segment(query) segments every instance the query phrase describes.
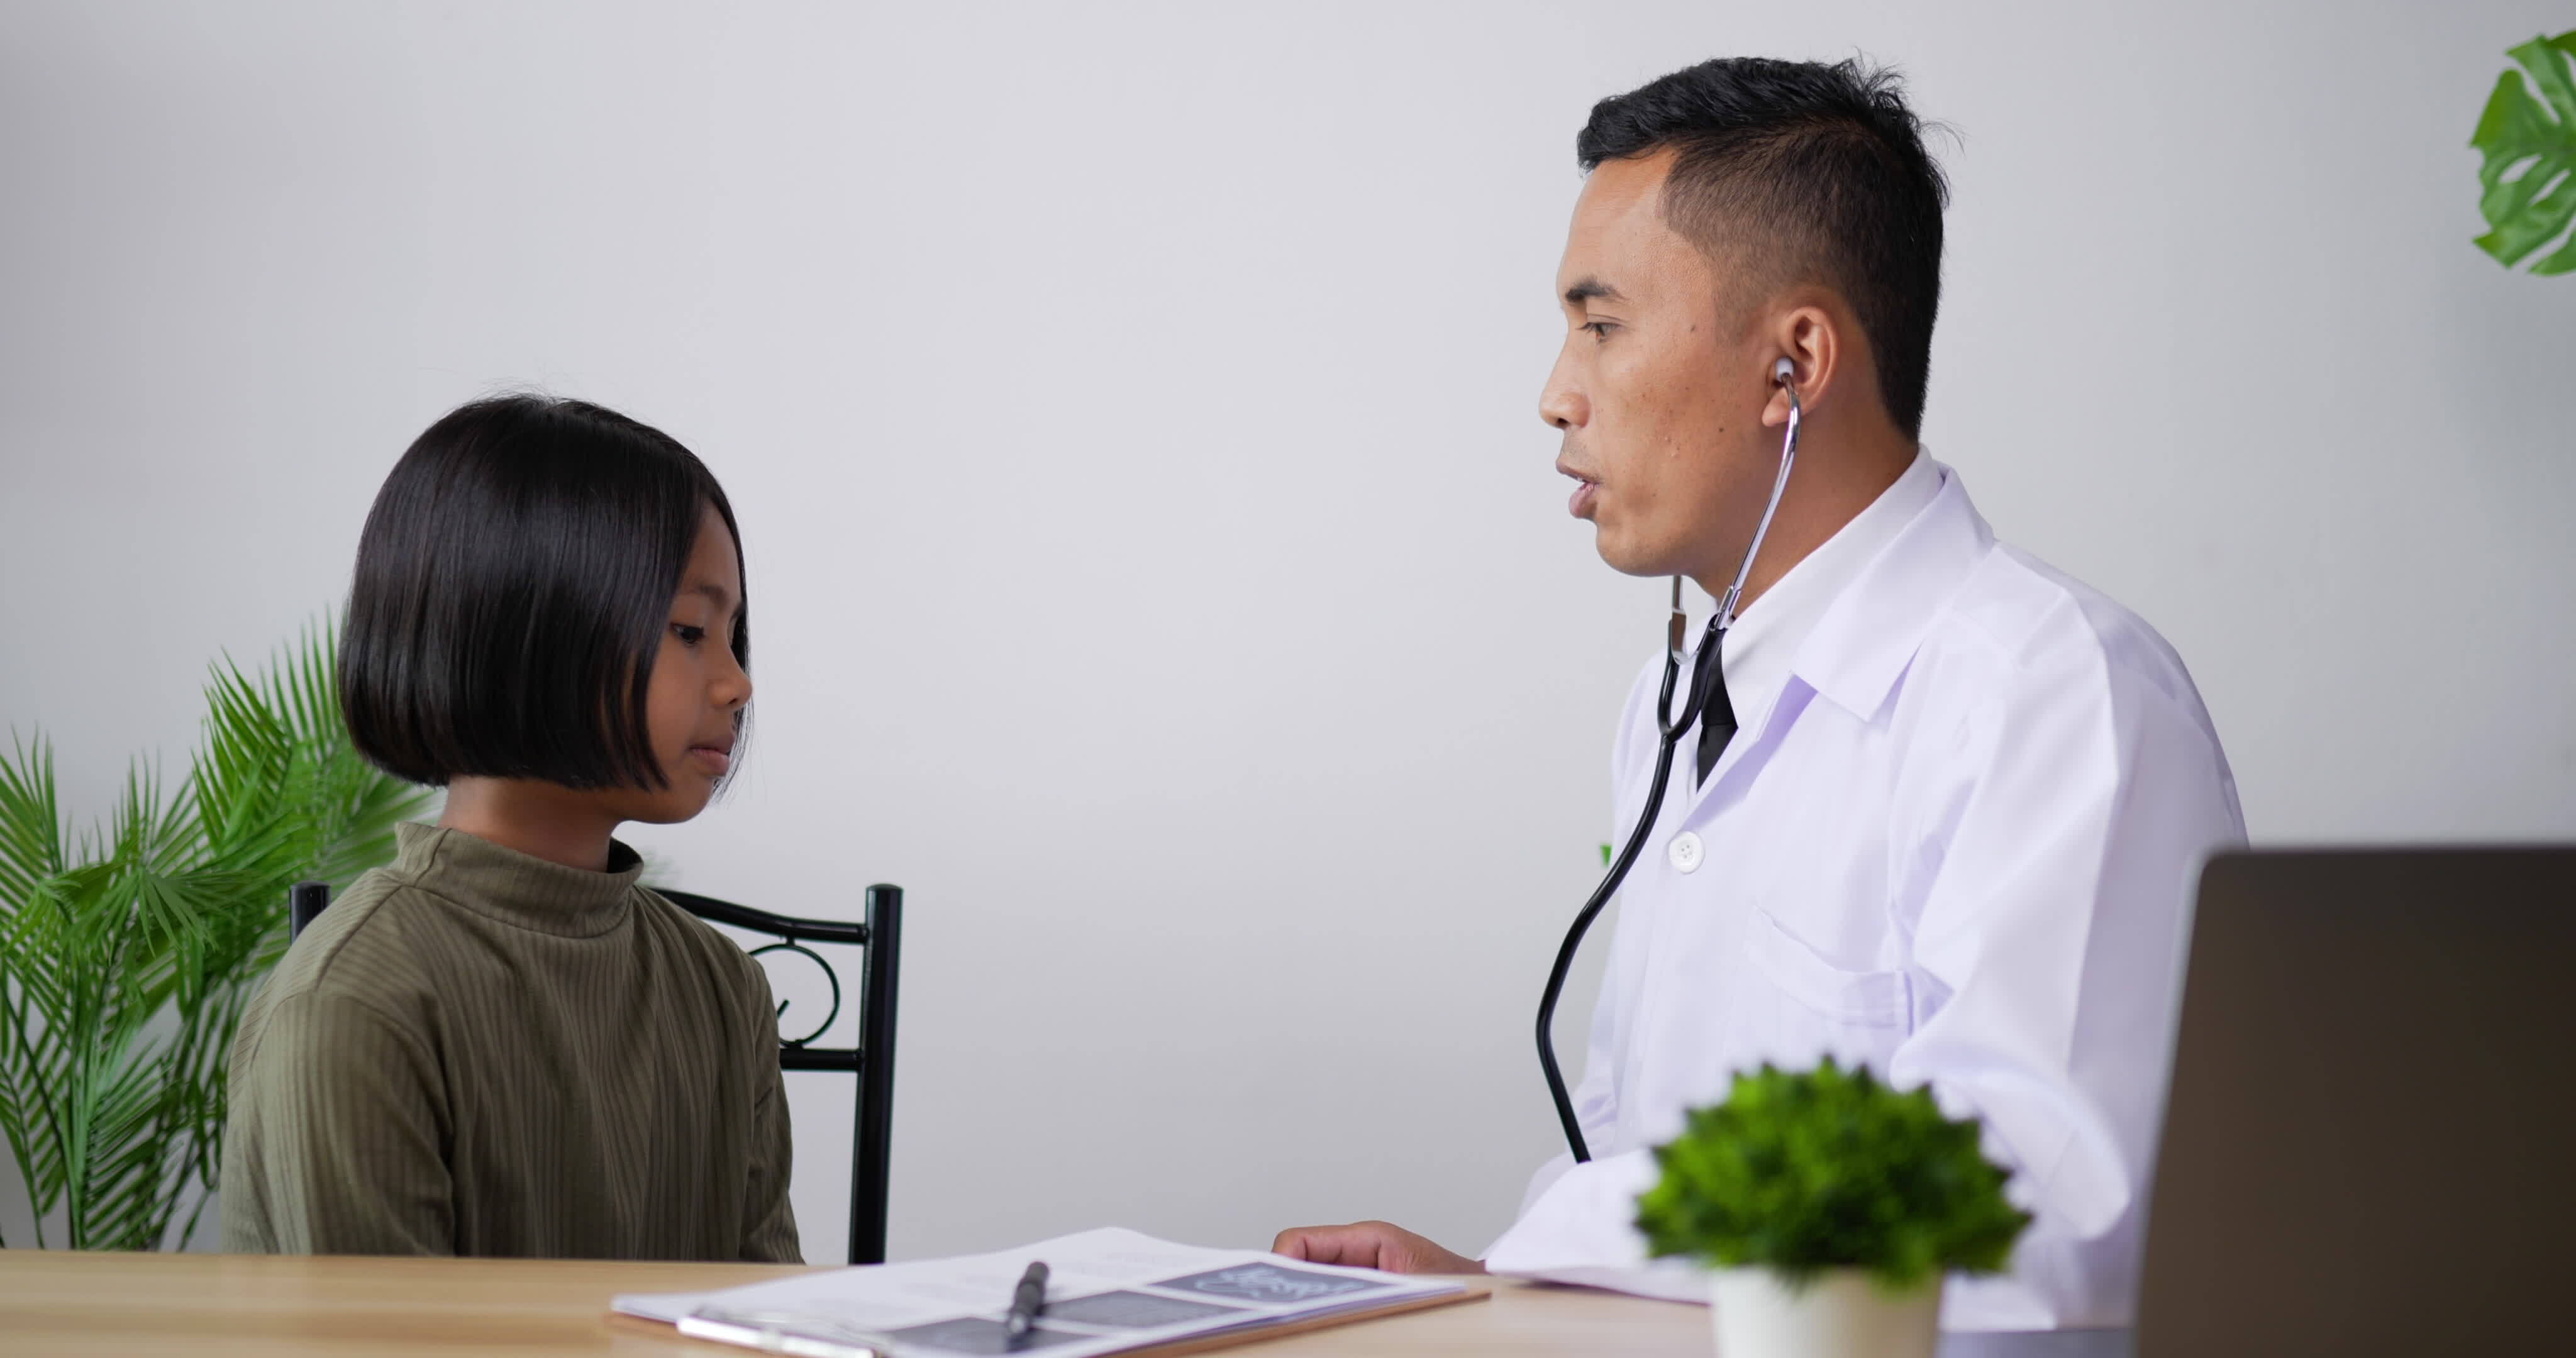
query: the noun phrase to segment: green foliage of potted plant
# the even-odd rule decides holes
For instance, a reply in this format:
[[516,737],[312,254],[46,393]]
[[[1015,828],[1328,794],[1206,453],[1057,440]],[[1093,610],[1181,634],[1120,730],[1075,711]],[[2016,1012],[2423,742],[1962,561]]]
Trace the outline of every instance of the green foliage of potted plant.
[[1816,1070],[1790,1074],[1769,1066],[1736,1077],[1726,1103],[1690,1112],[1684,1133],[1654,1151],[1662,1178],[1638,1199],[1637,1223],[1654,1255],[1695,1257],[1712,1269],[1713,1317],[1723,1358],[1825,1358],[1829,1355],[1932,1355],[1944,1272],[2001,1272],[2029,1218],[2004,1197],[2007,1174],[1981,1154],[1976,1123],[1946,1118],[1926,1090],[1896,1091],[1864,1068],[1847,1071],[1829,1057]]
[[2576,29],[2553,37],[2533,39],[2506,52],[2519,69],[2500,73],[2469,143],[2482,154],[2480,210],[2491,230],[2474,243],[2509,268],[2556,242],[2564,242],[2532,264],[2531,272],[2542,276],[2576,272],[2576,237],[2568,231],[2576,219]]
[[203,739],[185,783],[171,796],[138,760],[106,825],[72,836],[58,806],[51,748],[39,734],[0,759],[0,1132],[28,1191],[36,1226],[31,1243],[103,1250],[184,1246],[199,1224],[206,1196],[173,1232],[179,1206],[215,1181],[226,1114],[226,1063],[245,1000],[285,948],[285,892],[294,881],[319,878],[339,886],[392,856],[393,825],[424,810],[429,795],[367,766],[349,746],[332,681],[334,636],[315,628],[253,680],[226,659],[212,668]]

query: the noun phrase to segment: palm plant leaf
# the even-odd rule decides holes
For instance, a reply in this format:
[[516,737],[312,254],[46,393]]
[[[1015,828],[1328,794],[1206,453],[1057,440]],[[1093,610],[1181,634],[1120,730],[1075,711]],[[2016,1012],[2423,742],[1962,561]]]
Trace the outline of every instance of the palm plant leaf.
[[[72,1247],[146,1249],[189,1239],[220,1164],[228,1052],[251,988],[285,948],[284,890],[314,875],[340,885],[391,856],[394,824],[424,810],[428,796],[363,764],[347,741],[331,679],[334,633],[314,626],[255,678],[225,658],[210,672],[204,737],[184,787],[172,797],[149,768],[136,764],[106,824],[68,844],[54,788],[52,751],[39,735],[0,759],[0,1133],[35,1206],[38,1245],[48,1244],[47,1221],[59,1216]],[[194,1191],[198,1205],[173,1234],[177,1208]]]
[[62,1033],[45,1022],[44,1011],[17,985],[0,989],[0,1097],[5,1097],[5,1108],[0,1108],[0,1123],[5,1125],[12,1157],[19,1169],[37,1222],[37,1245],[44,1245],[43,1223],[59,1202],[66,1177],[62,1073],[66,1066]]
[[61,814],[56,800],[52,753],[49,744],[39,738],[31,745],[12,735],[12,757],[0,760],[0,913],[13,916],[33,898],[43,882],[58,875],[65,869]]

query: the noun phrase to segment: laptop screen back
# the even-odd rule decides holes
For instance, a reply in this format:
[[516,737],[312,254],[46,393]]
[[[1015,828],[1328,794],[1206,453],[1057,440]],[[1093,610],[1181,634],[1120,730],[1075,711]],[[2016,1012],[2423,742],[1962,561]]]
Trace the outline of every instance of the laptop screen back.
[[2241,852],[2213,859],[2202,880],[2147,1241],[2136,1341],[2141,1358],[2307,1353],[2576,1352],[2576,1024],[2576,849]]

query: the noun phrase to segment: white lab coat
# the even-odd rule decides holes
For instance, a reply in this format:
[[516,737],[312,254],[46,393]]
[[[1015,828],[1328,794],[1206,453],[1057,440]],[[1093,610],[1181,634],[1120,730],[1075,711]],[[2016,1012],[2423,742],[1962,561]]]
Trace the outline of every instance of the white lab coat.
[[[1908,1087],[1928,1082],[1947,1110],[1982,1117],[1988,1154],[2014,1172],[2010,1194],[2037,1217],[2002,1278],[1951,1281],[1943,1325],[1958,1330],[2129,1324],[2191,897],[2206,854],[2244,838],[2236,791],[2213,727],[2179,658],[2144,622],[2100,594],[1994,539],[1955,474],[1934,464],[1941,484],[1819,612],[1775,693],[1736,696],[1741,728],[1706,782],[1694,789],[1687,736],[1659,822],[1620,893],[1616,931],[1575,1102],[1595,1159],[1579,1167],[1562,1153],[1535,1176],[1520,1217],[1487,1254],[1489,1268],[1702,1300],[1704,1284],[1677,1260],[1646,1266],[1633,1197],[1655,1177],[1649,1148],[1677,1134],[1686,1109],[1723,1100],[1733,1074],[1767,1061],[1795,1070],[1831,1053]],[[1657,746],[1658,660],[1632,690],[1614,755],[1617,821],[1623,835],[1643,804]]]

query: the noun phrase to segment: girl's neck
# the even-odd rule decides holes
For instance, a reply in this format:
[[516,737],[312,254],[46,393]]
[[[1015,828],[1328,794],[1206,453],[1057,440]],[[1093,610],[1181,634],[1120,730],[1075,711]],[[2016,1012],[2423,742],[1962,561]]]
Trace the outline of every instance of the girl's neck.
[[623,818],[601,805],[597,795],[535,780],[459,777],[451,783],[439,824],[543,860],[586,871],[604,871],[608,864],[611,835]]

